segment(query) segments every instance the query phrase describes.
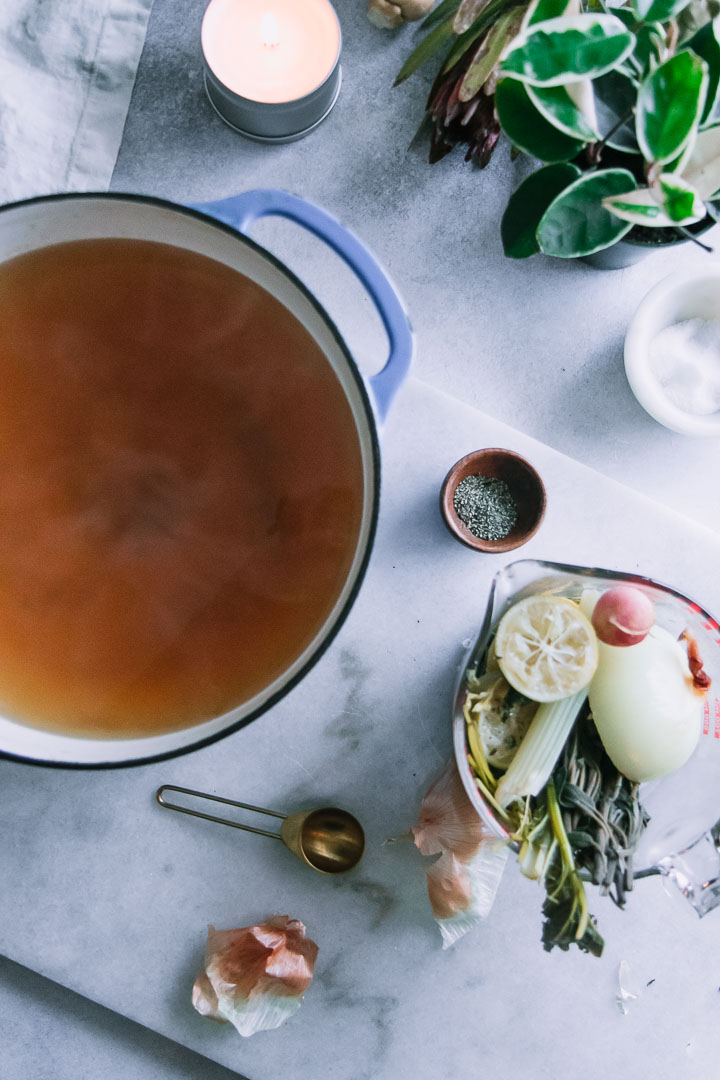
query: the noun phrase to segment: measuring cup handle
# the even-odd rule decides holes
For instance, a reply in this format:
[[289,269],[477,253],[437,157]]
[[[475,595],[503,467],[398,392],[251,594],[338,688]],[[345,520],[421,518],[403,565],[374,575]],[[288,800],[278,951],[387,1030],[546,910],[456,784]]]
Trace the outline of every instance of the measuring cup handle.
[[411,366],[414,352],[414,337],[403,302],[387,274],[367,248],[355,235],[330,214],[302,198],[278,189],[255,189],[220,201],[193,204],[192,208],[202,212],[246,234],[257,220],[263,217],[276,216],[290,220],[303,227],[321,239],[337,253],[356,275],[370,296],[379,314],[388,337],[390,346],[389,356],[381,371],[369,379],[379,420],[384,421],[394,397],[407,376]]
[[235,807],[280,819],[284,822],[288,816],[279,812],[223,797],[179,786],[166,784],[156,790],[156,799],[161,807],[184,814],[226,825],[234,828],[276,839],[283,839],[281,834],[262,829],[210,814],[188,806],[170,802],[166,796],[166,792],[173,792],[194,799],[207,801]]
[[702,917],[720,905],[720,820],[715,826],[687,848],[678,853],[670,855],[660,860],[657,868],[659,872],[675,883],[697,912]]

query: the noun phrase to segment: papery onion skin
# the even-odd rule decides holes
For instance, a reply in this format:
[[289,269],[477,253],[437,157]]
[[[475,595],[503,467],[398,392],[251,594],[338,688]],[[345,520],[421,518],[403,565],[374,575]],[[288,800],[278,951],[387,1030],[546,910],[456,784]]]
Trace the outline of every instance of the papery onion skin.
[[627,647],[640,643],[647,635],[656,620],[653,602],[640,590],[631,586],[621,585],[603,592],[594,607],[591,621],[598,638],[602,643],[616,647]]
[[227,1022],[218,1009],[218,998],[207,974],[203,973],[195,981],[192,991],[192,1005],[201,1015],[223,1024]]
[[439,920],[449,919],[457,914],[468,910],[472,902],[472,891],[467,865],[459,860],[453,853],[447,851],[427,869],[427,882],[428,894],[434,916]]
[[311,982],[318,949],[316,944],[306,937],[304,923],[286,916],[273,916],[262,923],[234,930],[218,931],[209,926],[205,960],[205,972],[199,976],[193,987],[192,1004],[201,1015],[221,1022],[230,1021],[241,1035],[248,1036],[258,1031],[278,1027],[300,1007],[303,994]]
[[464,862],[472,858],[487,839],[487,833],[481,819],[469,799],[462,782],[455,761],[451,760],[442,772],[431,785],[423,798],[417,823],[412,829],[414,841],[419,851],[424,855],[433,855],[448,851]]
[[697,641],[686,628],[680,636],[680,641],[686,644],[688,655],[688,662],[692,677],[695,690],[704,695],[709,689],[712,684],[712,680],[704,669],[702,659]]
[[490,912],[508,855],[507,844],[488,831],[466,793],[455,761],[451,760],[430,787],[423,799],[418,821],[411,831],[416,845],[423,855],[441,855],[427,870],[427,888],[432,910],[441,932],[444,949],[453,944]]

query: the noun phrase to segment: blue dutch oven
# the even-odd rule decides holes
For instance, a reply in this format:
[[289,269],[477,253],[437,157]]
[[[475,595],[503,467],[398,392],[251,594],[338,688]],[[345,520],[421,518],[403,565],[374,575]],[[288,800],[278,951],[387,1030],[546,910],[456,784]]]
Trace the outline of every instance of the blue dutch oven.
[[[364,496],[361,527],[350,570],[329,616],[308,646],[263,690],[231,711],[178,731],[132,738],[97,738],[52,733],[0,716],[0,755],[32,763],[70,767],[114,767],[163,759],[206,745],[248,724],[287,693],[318,660],[343,623],[355,599],[367,567],[376,528],[380,482],[379,430],[394,396],[409,371],[413,353],[413,337],[404,307],[392,283],[365,246],[333,217],[316,206],[283,191],[259,189],[220,201],[186,207],[153,198],[120,194],[60,195],[11,204],[0,210],[0,262],[53,244],[99,238],[116,238],[156,241],[207,256],[239,271],[281,302],[313,337],[339,380],[356,426],[362,462]],[[363,378],[334,323],[306,287],[280,262],[246,235],[256,220],[268,215],[286,218],[319,237],[342,258],[360,280],[376,307],[389,338],[390,352],[384,368],[371,378]]]

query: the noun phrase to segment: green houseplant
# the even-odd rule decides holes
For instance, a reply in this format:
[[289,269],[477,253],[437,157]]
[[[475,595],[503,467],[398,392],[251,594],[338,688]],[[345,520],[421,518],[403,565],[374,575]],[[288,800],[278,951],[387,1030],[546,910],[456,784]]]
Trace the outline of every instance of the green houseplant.
[[522,259],[539,252],[561,258],[588,257],[612,247],[627,236],[639,243],[669,243],[700,233],[716,219],[712,199],[720,187],[720,18],[710,7],[685,0],[629,0],[613,8],[598,0],[443,0],[423,23],[426,34],[397,77],[399,83],[443,48],[446,52],[426,106],[432,126],[430,161],[436,161],[460,141],[468,146],[466,157],[485,167],[502,132],[517,150],[538,159],[539,165],[511,196],[500,227],[506,256]]

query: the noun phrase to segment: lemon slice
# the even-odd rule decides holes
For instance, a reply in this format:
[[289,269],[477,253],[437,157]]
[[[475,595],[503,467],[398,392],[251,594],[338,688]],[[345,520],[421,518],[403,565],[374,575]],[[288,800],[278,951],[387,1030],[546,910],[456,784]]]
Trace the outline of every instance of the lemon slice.
[[592,678],[598,663],[597,637],[591,623],[576,604],[567,598],[541,595],[529,597],[513,605],[500,620],[494,642],[498,664],[507,681],[519,692],[538,702],[556,701],[576,693],[586,687]]

